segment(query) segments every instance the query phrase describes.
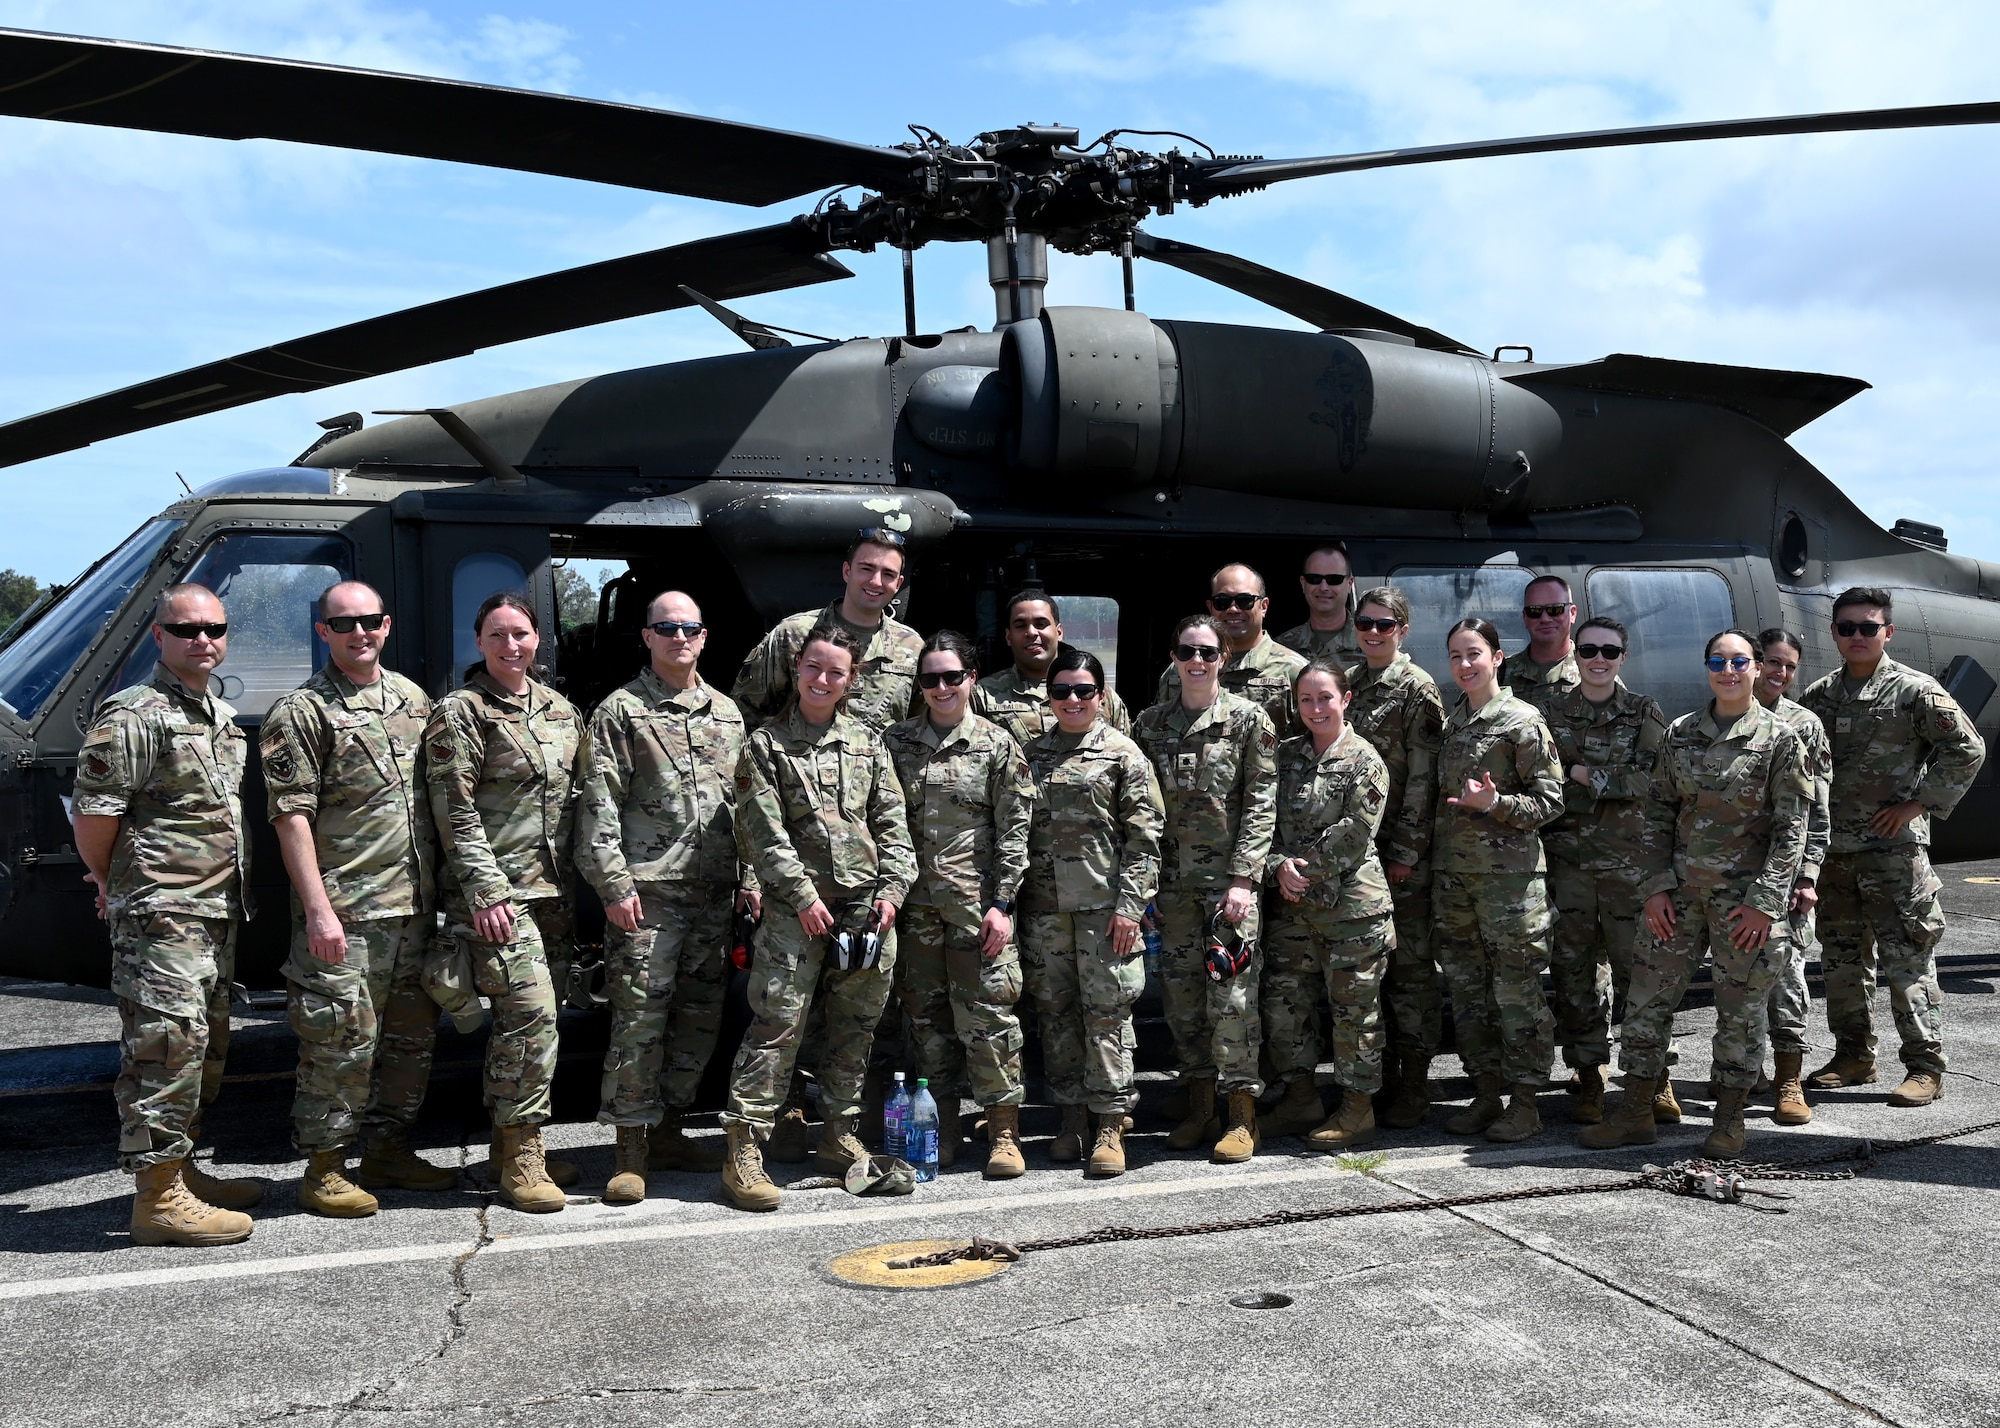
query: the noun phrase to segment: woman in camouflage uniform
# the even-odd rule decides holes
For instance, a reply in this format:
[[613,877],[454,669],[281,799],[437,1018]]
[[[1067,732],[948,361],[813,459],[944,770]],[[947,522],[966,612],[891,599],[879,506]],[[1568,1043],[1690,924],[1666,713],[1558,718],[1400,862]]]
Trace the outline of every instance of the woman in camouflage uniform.
[[1082,1160],[1090,1112],[1098,1121],[1087,1173],[1104,1177],[1124,1172],[1123,1121],[1136,1100],[1128,1035],[1131,1007],[1145,983],[1139,944],[1140,919],[1157,890],[1163,803],[1150,766],[1136,744],[1099,719],[1106,682],[1100,661],[1084,650],[1060,653],[1049,673],[1049,694],[1058,725],[1029,743],[1026,753],[1037,796],[1029,838],[1029,871],[1021,892],[1021,937],[1028,991],[1034,998],[1042,1032],[1044,1066],[1052,1097],[1062,1107],[1062,1128],[1049,1152],[1056,1161]]
[[1292,1085],[1312,1085],[1319,1052],[1312,1013],[1322,986],[1333,1011],[1333,1055],[1344,1096],[1336,1113],[1310,1133],[1309,1144],[1329,1150],[1372,1144],[1377,1133],[1373,1094],[1380,1087],[1385,1036],[1380,1017],[1381,984],[1395,939],[1392,897],[1374,843],[1390,796],[1391,778],[1381,755],[1345,721],[1352,694],[1339,664],[1322,655],[1311,660],[1295,681],[1294,698],[1304,734],[1284,741],[1278,752],[1277,834],[1269,857],[1270,876],[1282,900],[1272,906],[1266,952],[1267,1040],[1274,1068]]
[[443,855],[438,891],[446,926],[436,955],[469,954],[476,989],[491,1000],[492,1025],[485,1060],[485,1094],[496,1134],[492,1154],[500,1196],[520,1210],[560,1211],[566,1201],[553,1176],[575,1177],[574,1167],[548,1164],[538,1128],[550,1115],[550,1087],[555,1063],[557,1000],[549,965],[568,960],[572,925],[562,866],[569,857],[576,795],[590,754],[585,726],[572,704],[534,675],[539,640],[537,616],[524,596],[506,591],[488,598],[476,611],[475,630],[483,662],[469,673],[465,684],[437,701],[425,732],[426,777]]
[[939,1106],[939,1163],[954,1164],[959,1143],[961,1095],[969,1089],[986,1113],[989,1145],[986,1178],[1014,1178],[1026,1170],[1019,1146],[1019,1107],[1024,1099],[1021,1025],[1014,1009],[1022,991],[1021,961],[1013,939],[1013,908],[1025,870],[1034,791],[1021,750],[1005,729],[970,711],[978,660],[969,638],[945,629],[924,642],[915,676],[928,712],[892,725],[884,737],[904,791],[918,874],[901,915],[896,987],[913,1029],[918,1073],[928,1079]]
[[[1453,1134],[1485,1133],[1487,1139],[1502,1142],[1523,1140],[1542,1130],[1535,1097],[1546,1082],[1553,1055],[1553,1021],[1540,981],[1548,965],[1551,916],[1544,883],[1545,862],[1538,830],[1562,811],[1561,771],[1552,737],[1538,710],[1498,683],[1503,658],[1498,632],[1490,622],[1471,618],[1455,623],[1447,637],[1452,676],[1462,696],[1445,722],[1438,764],[1438,801],[1433,836],[1435,929],[1438,955],[1451,986],[1459,1054],[1474,1082],[1475,1099],[1445,1126]],[[1503,1107],[1503,1093],[1511,1084],[1513,1101]]]

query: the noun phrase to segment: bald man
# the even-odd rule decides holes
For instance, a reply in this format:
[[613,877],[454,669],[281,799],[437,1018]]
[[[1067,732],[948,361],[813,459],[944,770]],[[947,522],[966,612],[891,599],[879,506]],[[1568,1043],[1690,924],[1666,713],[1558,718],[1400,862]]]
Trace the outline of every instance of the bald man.
[[[1279,740],[1301,732],[1293,707],[1293,681],[1307,662],[1304,656],[1276,642],[1264,631],[1270,603],[1264,577],[1247,565],[1231,563],[1213,573],[1208,607],[1219,623],[1226,654],[1220,680],[1223,689],[1256,702],[1269,714]],[[1180,692],[1179,667],[1170,661],[1159,683],[1155,703],[1179,702]]]

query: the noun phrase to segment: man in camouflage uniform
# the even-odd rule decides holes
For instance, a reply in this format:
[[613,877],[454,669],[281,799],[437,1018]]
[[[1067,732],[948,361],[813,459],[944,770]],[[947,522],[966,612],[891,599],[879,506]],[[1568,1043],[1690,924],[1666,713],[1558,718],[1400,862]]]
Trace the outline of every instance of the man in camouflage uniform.
[[1515,694],[1545,711],[1552,698],[1580,684],[1572,636],[1578,613],[1567,581],[1559,575],[1542,575],[1531,581],[1524,591],[1523,623],[1531,641],[1526,649],[1507,658],[1502,682]]
[[[457,1172],[429,1165],[410,1149],[409,1140],[429,1079],[439,1009],[422,987],[424,959],[433,925],[434,833],[420,765],[430,702],[417,684],[381,666],[381,652],[393,626],[378,592],[362,582],[341,582],[320,596],[317,632],[330,651],[329,664],[271,707],[260,732],[268,806],[294,892],[292,941],[286,969],[290,1022],[299,1039],[299,1067],[293,1112],[295,1144],[310,1157],[298,1194],[302,1208],[333,1217],[364,1217],[379,1208],[370,1187],[441,1191],[457,1186]],[[358,1137],[366,1140],[357,1185],[346,1177],[346,1153]]]
[[842,570],[845,594],[824,609],[799,612],[779,622],[747,655],[730,695],[751,730],[782,715],[792,691],[793,671],[809,633],[822,622],[848,630],[861,644],[863,653],[844,712],[878,735],[892,723],[920,710],[914,680],[922,636],[886,612],[905,579],[905,544],[903,536],[883,528],[866,531],[851,545]]
[[[1280,740],[1299,732],[1292,704],[1292,684],[1306,657],[1272,640],[1263,627],[1270,606],[1264,577],[1247,565],[1231,564],[1212,574],[1209,608],[1218,621],[1227,655],[1220,679],[1222,689],[1259,704],[1269,717]],[[1179,669],[1171,660],[1160,679],[1154,703],[1178,702],[1180,695]]]
[[1300,578],[1301,591],[1309,610],[1309,620],[1276,636],[1277,643],[1308,658],[1323,655],[1349,666],[1362,657],[1350,615],[1355,586],[1351,562],[1344,542],[1337,541],[1314,550],[1306,557]]
[[[1161,970],[1164,1009],[1175,1047],[1177,1079],[1190,1090],[1189,1111],[1167,1141],[1177,1151],[1212,1142],[1218,1164],[1247,1160],[1259,1143],[1254,1104],[1264,1087],[1258,1064],[1263,1038],[1259,892],[1275,826],[1275,734],[1270,719],[1258,705],[1218,687],[1216,661],[1178,660],[1179,698],[1142,711],[1133,735],[1157,773],[1168,811],[1161,842],[1161,884],[1155,907],[1166,945]],[[1208,921],[1218,910],[1250,956],[1247,966],[1220,983],[1207,975]],[[1221,636],[1212,619],[1191,616],[1177,637],[1188,647],[1219,649]],[[1218,1094],[1226,1099],[1227,1123],[1218,1115]]]
[[681,1126],[718,1039],[728,974],[724,951],[734,910],[758,911],[757,892],[741,891],[734,826],[735,772],[746,734],[735,704],[701,679],[696,666],[707,641],[700,609],[687,594],[669,590],[650,602],[642,637],[650,656],[648,668],[600,703],[591,717],[592,770],[581,791],[576,838],[577,862],[604,904],[607,918],[607,990],[612,1012],[598,1120],[617,1128],[616,1167],[603,1198],[626,1204],[644,1199],[646,1169],[716,1172],[722,1165],[720,1148],[689,1140]]
[[1937,896],[1942,887],[1929,862],[1930,819],[1948,817],[1984,763],[1984,743],[1964,712],[1934,679],[1885,655],[1893,632],[1891,596],[1878,588],[1845,591],[1835,602],[1833,628],[1845,667],[1815,682],[1799,701],[1826,726],[1832,753],[1830,848],[1819,884],[1819,919],[1828,1021],[1836,1043],[1834,1055],[1807,1083],[1821,1088],[1854,1085],[1876,1080],[1873,1011],[1877,961],[1888,986],[1907,1076],[1888,1100],[1893,1106],[1925,1106],[1943,1093],[1942,999],[1933,952],[1946,924]]
[[[1003,727],[1022,747],[1056,725],[1046,693],[1049,668],[1064,645],[1060,611],[1056,600],[1039,589],[1019,592],[1008,603],[1003,634],[1014,661],[1010,667],[980,678],[973,694],[972,712]],[[1106,690],[1103,717],[1117,731],[1130,735],[1131,717],[1115,690]]]
[[221,602],[202,585],[173,585],[159,595],[152,632],[161,655],[150,680],[109,697],[84,736],[74,788],[73,825],[77,849],[97,890],[99,915],[109,920],[113,950],[111,988],[119,1001],[121,1069],[115,1089],[120,1119],[120,1163],[138,1182],[130,1226],[135,1244],[227,1245],[249,1237],[252,1221],[239,1211],[262,1199],[255,1182],[215,1180],[194,1169],[193,1153],[199,1118],[219,1093],[229,1037],[229,996],[239,922],[250,915],[247,836],[240,799],[248,745],[231,708],[212,693],[210,675],[226,654],[226,617]]

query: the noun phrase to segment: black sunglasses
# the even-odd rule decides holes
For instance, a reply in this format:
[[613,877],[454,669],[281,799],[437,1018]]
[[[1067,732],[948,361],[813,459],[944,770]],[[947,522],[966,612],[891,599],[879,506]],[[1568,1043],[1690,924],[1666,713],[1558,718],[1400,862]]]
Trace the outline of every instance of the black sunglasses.
[[1841,637],[1852,637],[1858,634],[1870,638],[1876,636],[1886,626],[1881,622],[1871,621],[1835,621],[1834,631]]
[[1095,697],[1099,692],[1099,686],[1094,683],[1058,683],[1049,685],[1049,693],[1052,701],[1066,701],[1071,699],[1088,700]]
[[705,630],[705,624],[699,621],[675,621],[670,620],[652,623],[649,627],[654,633],[663,637],[679,636],[690,640],[698,636]]
[[1229,594],[1211,595],[1208,602],[1213,609],[1219,611],[1233,607],[1239,610],[1247,611],[1253,609],[1264,596],[1243,592]]
[[860,528],[858,535],[859,541],[900,550],[907,546],[907,538],[902,534],[882,526]]
[[388,618],[387,613],[377,612],[372,614],[332,616],[326,617],[323,622],[333,633],[344,634],[352,633],[357,627],[369,632],[377,632]]
[[958,687],[971,677],[971,671],[962,669],[925,672],[918,674],[917,679],[920,687],[926,690],[936,689],[942,685],[954,688]]
[[1352,622],[1359,632],[1392,632],[1403,622],[1393,617],[1367,617],[1356,615]]
[[229,627],[226,622],[162,622],[160,628],[176,638],[184,640],[191,640],[204,636],[212,640],[219,640],[226,636]]
[[1566,603],[1524,606],[1522,612],[1524,617],[1529,619],[1542,618],[1555,618],[1560,616],[1571,607]]
[[1222,651],[1218,646],[1200,645],[1180,643],[1174,646],[1172,652],[1174,658],[1179,661],[1219,662],[1222,657]]
[[1347,574],[1320,574],[1307,572],[1301,574],[1300,579],[1309,585],[1316,586],[1323,584],[1331,585],[1336,587],[1345,583],[1352,577]]
[[1616,660],[1623,657],[1626,651],[1622,646],[1610,644],[1580,644],[1576,646],[1576,654],[1583,659],[1595,659]]

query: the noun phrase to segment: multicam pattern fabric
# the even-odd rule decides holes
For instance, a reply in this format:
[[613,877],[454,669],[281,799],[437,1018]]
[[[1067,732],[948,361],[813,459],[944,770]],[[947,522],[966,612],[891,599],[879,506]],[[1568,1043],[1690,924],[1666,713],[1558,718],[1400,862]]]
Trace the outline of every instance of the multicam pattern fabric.
[[449,915],[440,940],[455,942],[470,959],[477,993],[489,999],[492,1021],[484,1062],[484,1093],[494,1127],[541,1124],[551,1115],[550,1090],[556,1061],[558,1004],[551,972],[552,964],[566,963],[571,934],[568,906],[556,899],[516,902],[513,940],[495,945],[479,937],[469,920]]
[[1539,1083],[1546,1078],[1554,1055],[1554,1023],[1541,982],[1548,965],[1551,916],[1544,878],[1539,872],[1459,873],[1438,869],[1432,888],[1436,950],[1451,991],[1457,1048],[1466,1070],[1473,1075],[1498,1075],[1509,1084]]
[[1132,736],[1155,769],[1167,811],[1161,840],[1161,880],[1163,888],[1218,886],[1240,877],[1260,882],[1275,830],[1276,738],[1271,720],[1257,704],[1223,690],[1208,708],[1193,711],[1178,701],[1153,706],[1140,714]]
[[845,628],[859,640],[863,650],[843,712],[878,734],[892,723],[921,710],[914,680],[923,640],[918,631],[886,615],[879,625],[871,628],[852,624],[841,615],[839,600],[821,610],[800,612],[780,621],[747,655],[731,694],[751,729],[780,718],[792,697],[797,662],[812,629],[823,623]]
[[1621,1032],[1620,1063],[1626,1075],[1642,1079],[1664,1075],[1674,1014],[1705,951],[1712,960],[1716,1020],[1712,1074],[1720,1086],[1747,1089],[1754,1086],[1765,1057],[1769,995],[1789,954],[1788,928],[1782,917],[1772,924],[1770,937],[1761,948],[1748,952],[1733,945],[1730,915],[1743,901],[1737,895],[1691,886],[1672,889],[1675,924],[1672,936],[1665,943],[1644,935],[1635,944],[1630,999]]
[[1947,923],[1938,897],[1943,888],[1923,847],[1904,844],[1829,856],[1820,884],[1821,962],[1826,981],[1826,1016],[1838,1050],[1872,1056],[1877,1043],[1874,1027],[1878,972],[1887,985],[1905,1067],[1943,1072],[1947,1063],[1941,1046],[1943,998],[1933,954]]
[[327,963],[309,955],[309,935],[302,913],[295,910],[290,956],[286,968],[289,1022],[299,1042],[299,1064],[293,1108],[294,1144],[304,1151],[352,1146],[366,1133],[407,1132],[417,1119],[430,1077],[438,1008],[422,987],[422,968],[433,925],[430,915],[358,920],[345,924],[346,946],[342,963]]
[[1348,671],[1352,698],[1346,714],[1346,724],[1369,743],[1381,757],[1389,776],[1388,794],[1378,838],[1380,858],[1414,867],[1423,864],[1429,851],[1435,815],[1437,764],[1445,714],[1436,681],[1401,651],[1389,664],[1378,670],[1359,663]]
[[1350,726],[1326,751],[1316,752],[1308,734],[1289,739],[1279,746],[1277,761],[1276,832],[1267,861],[1267,871],[1274,884],[1279,864],[1297,857],[1311,882],[1300,904],[1325,910],[1338,922],[1371,919],[1392,912],[1392,901],[1375,844],[1388,799],[1389,775],[1383,760],[1366,739]]
[[1287,1082],[1314,1075],[1320,1057],[1316,1005],[1323,993],[1331,1010],[1331,1053],[1341,1087],[1369,1095],[1381,1089],[1386,1036],[1381,1015],[1382,983],[1394,937],[1388,916],[1349,920],[1324,907],[1285,903],[1273,905],[1268,925],[1263,996],[1264,1030],[1274,1078]]
[[1021,931],[1026,986],[1034,1001],[1041,1035],[1044,1070],[1051,1100],[1058,1105],[1081,1105],[1098,1114],[1129,1112],[1137,1106],[1130,1035],[1131,1010],[1144,986],[1145,974],[1139,947],[1121,959],[1112,949],[1108,928],[1110,909],[1100,907],[1087,910],[1024,910]]
[[[1617,871],[1637,866],[1644,848],[1647,800],[1653,768],[1667,731],[1667,722],[1655,700],[1629,690],[1619,681],[1608,699],[1594,704],[1579,685],[1550,696],[1542,710],[1558,753],[1564,801],[1564,813],[1541,831],[1547,856],[1587,870]],[[1587,786],[1568,776],[1579,763],[1589,768],[1591,781]]]
[[[1808,1050],[1807,1032],[1810,998],[1806,969],[1808,961],[1820,959],[1816,907],[1788,913],[1789,957],[1780,970],[1769,997],[1769,1036],[1773,1052],[1804,1052]],[[1814,785],[1813,807],[1809,818],[1806,849],[1799,873],[1800,882],[1818,882],[1829,850],[1832,760],[1830,743],[1819,717],[1789,697],[1782,697],[1770,708],[1800,737]]]
[[1351,613],[1339,630],[1327,632],[1315,630],[1309,621],[1293,627],[1275,636],[1276,642],[1309,660],[1316,657],[1328,657],[1346,666],[1363,659]]
[[1037,794],[1029,835],[1029,870],[1022,889],[1022,907],[1061,913],[1106,909],[1137,921],[1159,888],[1160,839],[1165,817],[1163,800],[1150,765],[1136,743],[1100,722],[1082,736],[1055,731],[1038,737],[1025,750]]
[[[1559,815],[1563,807],[1562,777],[1554,742],[1538,710],[1503,687],[1478,711],[1462,698],[1445,720],[1438,763],[1436,818],[1433,832],[1432,861],[1436,872],[1462,875],[1542,873],[1546,868],[1538,829]],[[1494,807],[1482,814],[1454,802],[1474,773],[1494,781],[1498,796]]]
[[1581,685],[1581,675],[1574,652],[1549,665],[1540,665],[1524,650],[1506,659],[1501,681],[1502,685],[1518,697],[1540,709],[1546,709],[1553,700]]
[[1206,961],[1210,942],[1205,930],[1223,895],[1222,887],[1186,883],[1161,889],[1156,900],[1157,921],[1165,944],[1160,969],[1163,1013],[1173,1040],[1176,1078],[1184,1082],[1218,1081],[1224,1092],[1243,1089],[1259,1095],[1265,1087],[1259,1073],[1259,1056],[1264,1037],[1261,1019],[1265,954],[1262,938],[1262,912],[1256,907],[1232,930],[1249,954],[1247,964],[1234,976],[1217,982],[1208,975]]
[[1023,753],[1003,728],[975,714],[967,714],[958,724],[941,733],[925,713],[893,725],[883,737],[902,789],[919,876],[909,891],[908,905],[934,908],[953,927],[977,930],[990,903],[1015,900],[1027,868],[1027,838],[1036,794]]
[[110,929],[116,963],[153,969],[168,966],[183,969],[168,991],[157,976],[145,989],[145,999],[118,992],[121,1064],[114,1090],[120,1118],[120,1166],[128,1172],[189,1157],[202,1108],[213,1103],[219,1095],[230,1036],[230,996],[238,923],[156,910],[113,917]]
[[[1224,661],[1219,680],[1223,690],[1258,703],[1270,718],[1279,737],[1289,737],[1299,732],[1293,701],[1293,683],[1297,674],[1308,663],[1305,657],[1273,640],[1267,633],[1248,650],[1230,654]],[[1154,704],[1180,703],[1180,680],[1178,667],[1170,661],[1158,684]]]
[[1012,939],[996,957],[983,956],[980,930],[948,919],[938,906],[912,903],[898,919],[899,951],[895,990],[908,1017],[918,1076],[928,1078],[937,1097],[969,1094],[982,1106],[1023,1103],[1025,1096],[1021,1059],[1024,1037],[1016,1008],[1025,982],[1019,951]]
[[735,895],[733,882],[680,881],[640,882],[641,926],[633,933],[608,923],[605,930],[606,990],[612,1013],[603,1073],[599,1122],[615,1125],[657,1127],[667,1108],[690,1108],[719,1037],[729,972],[723,945],[729,935]]
[[[971,711],[1004,727],[1023,748],[1037,737],[1056,728],[1057,722],[1047,694],[1047,680],[1029,680],[1016,666],[982,677],[974,688]],[[1099,717],[1120,733],[1131,734],[1131,716],[1115,689],[1107,688]]]

